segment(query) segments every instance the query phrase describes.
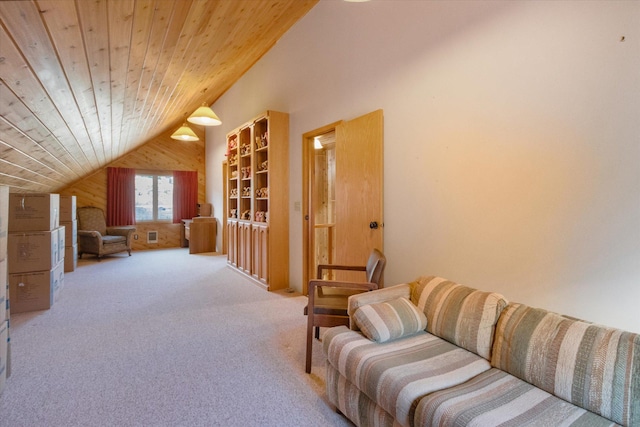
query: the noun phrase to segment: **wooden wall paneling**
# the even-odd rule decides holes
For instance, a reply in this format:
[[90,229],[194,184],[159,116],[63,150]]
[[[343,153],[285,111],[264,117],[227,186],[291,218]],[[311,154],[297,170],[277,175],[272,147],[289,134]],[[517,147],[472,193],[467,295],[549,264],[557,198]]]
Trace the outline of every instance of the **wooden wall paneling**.
[[111,88],[111,120],[112,126],[110,130],[112,143],[111,152],[112,158],[117,158],[124,153],[121,130],[123,125],[124,115],[124,105],[126,97],[126,87],[129,57],[119,53],[130,50],[134,19],[134,0],[120,0],[116,2],[111,2],[108,15],[110,62]]
[[41,86],[46,93],[46,97],[55,107],[57,114],[61,117],[65,127],[72,129],[72,138],[80,148],[85,160],[93,169],[104,163],[104,157],[100,157],[94,149],[91,139],[72,93],[69,83],[41,18],[41,14],[34,2],[0,2],[0,10],[4,23],[11,32],[12,38],[18,45],[31,47],[20,51],[20,64],[26,59],[37,78],[37,86]]
[[[85,50],[91,43],[95,43],[101,34],[95,26],[94,22],[88,21],[84,28],[80,26],[75,2],[61,2],[46,0],[39,3],[42,19],[46,29],[50,35],[52,45],[56,52],[60,67],[64,69],[73,70],[73,76],[66,76],[70,91],[69,96],[72,96],[77,104],[77,110],[85,124],[90,141],[94,145],[101,142],[101,125],[98,119],[96,104],[96,99],[94,95],[92,77],[87,59],[90,53]],[[102,165],[105,161],[104,150],[101,146],[100,153],[96,153]],[[104,5],[95,4],[103,18],[106,11]],[[105,64],[92,58],[93,67]],[[99,44],[102,49],[104,42]],[[102,98],[105,94],[101,90]],[[87,36],[93,38],[86,39]]]
[[[171,99],[178,99],[178,94],[172,92],[182,76],[171,71],[172,66],[178,65],[183,70],[186,62],[191,56],[186,57],[187,53],[191,53],[189,49],[195,28],[188,23],[194,8],[192,1],[176,2],[166,22],[158,21],[163,24],[154,27],[158,32],[155,36],[160,38],[153,43],[161,53],[158,57],[154,72],[147,83],[148,94],[144,114],[140,116],[143,121],[139,122],[140,132],[145,133],[157,126],[157,121],[167,113],[167,101]],[[168,96],[157,96],[158,93],[164,95],[171,94]],[[167,34],[159,32],[165,30]]]
[[[123,167],[144,170],[196,170],[198,174],[198,203],[205,203],[205,144],[203,140],[192,142],[177,141],[170,138],[170,131],[125,155],[108,165],[110,167]],[[180,247],[180,236],[181,224],[175,224],[163,222],[136,224],[136,232],[138,239],[133,241],[132,248],[136,250],[157,249],[172,247]],[[106,211],[107,179],[107,165],[87,178],[83,179],[60,191],[64,195],[75,195],[77,206],[94,206],[99,207]],[[147,231],[158,231],[158,243],[147,243]],[[203,133],[194,127],[195,133]]]
[[10,164],[0,175],[0,184],[9,185],[12,192],[57,192],[92,174],[142,145],[176,129],[190,113],[204,102],[210,105],[266,53],[287,30],[316,4],[318,0],[245,0],[223,1],[195,0],[94,0],[1,0],[0,5],[0,44],[2,51],[0,69],[0,149],[2,164]]
[[[136,106],[137,94],[145,63],[146,50],[153,21],[152,9],[155,2],[151,0],[135,1],[134,15],[132,19],[134,23],[134,27],[129,48],[126,84],[125,89],[126,94],[123,109],[123,113],[124,117],[131,118],[132,122],[136,120],[134,110]],[[119,157],[132,149],[137,137],[138,130],[134,125],[125,124],[120,130],[120,137],[123,142],[119,150]]]

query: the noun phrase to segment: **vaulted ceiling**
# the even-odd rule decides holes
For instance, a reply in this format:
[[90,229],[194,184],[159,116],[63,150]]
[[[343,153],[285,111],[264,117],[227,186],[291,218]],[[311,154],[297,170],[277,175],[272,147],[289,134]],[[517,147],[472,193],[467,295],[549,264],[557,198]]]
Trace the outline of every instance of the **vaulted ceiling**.
[[314,6],[318,0],[24,0],[18,1],[0,1],[0,185],[8,185],[11,192],[55,192],[81,179],[164,132],[179,127],[187,115],[204,103],[211,104],[238,80],[288,29]]

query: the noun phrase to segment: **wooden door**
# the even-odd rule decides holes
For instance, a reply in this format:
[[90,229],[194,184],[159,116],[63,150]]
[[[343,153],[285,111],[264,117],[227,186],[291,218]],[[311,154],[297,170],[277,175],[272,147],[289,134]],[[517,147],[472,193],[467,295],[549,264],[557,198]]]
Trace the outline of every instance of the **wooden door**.
[[[305,217],[304,250],[304,293],[309,279],[315,277],[313,253],[315,221],[313,217],[314,183],[313,137],[335,129],[336,134],[335,149],[335,212],[334,237],[335,257],[331,262],[337,264],[360,265],[365,264],[373,248],[383,251],[383,110],[378,110],[349,121],[342,121],[305,134],[303,150],[305,159],[304,188]],[[345,280],[363,280],[363,273],[342,273],[333,277]]]
[[238,267],[244,271],[245,273],[250,274],[251,270],[251,225],[248,223],[240,223],[238,227],[239,239],[239,258]]
[[227,238],[228,246],[227,250],[228,262],[235,267],[238,261],[238,251],[237,253],[238,245],[238,225],[237,221],[227,221]]
[[[383,117],[382,109],[349,121],[342,122],[336,128],[336,207],[335,240],[336,256],[335,263],[350,265],[364,265],[374,247],[383,251]],[[349,274],[346,278],[358,280],[362,275]]]
[[258,241],[256,244],[259,248],[259,256],[260,258],[259,263],[260,267],[259,272],[259,278],[264,284],[269,283],[269,230],[268,226],[259,226]]

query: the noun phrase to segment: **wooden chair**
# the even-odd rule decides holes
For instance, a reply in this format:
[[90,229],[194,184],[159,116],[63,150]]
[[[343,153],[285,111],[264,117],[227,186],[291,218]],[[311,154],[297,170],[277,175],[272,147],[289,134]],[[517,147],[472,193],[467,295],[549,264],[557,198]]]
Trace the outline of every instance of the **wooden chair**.
[[[304,311],[308,318],[306,344],[306,373],[311,373],[312,349],[313,336],[315,327],[315,338],[319,340],[319,327],[332,327],[342,325],[349,325],[349,319],[347,311],[347,302],[350,295],[377,289],[382,286],[382,277],[386,262],[385,256],[378,250],[374,248],[365,266],[355,266],[322,264],[318,265],[316,280],[310,280],[308,287],[308,304]],[[322,280],[324,270],[362,271],[366,273],[365,281],[361,282]]]

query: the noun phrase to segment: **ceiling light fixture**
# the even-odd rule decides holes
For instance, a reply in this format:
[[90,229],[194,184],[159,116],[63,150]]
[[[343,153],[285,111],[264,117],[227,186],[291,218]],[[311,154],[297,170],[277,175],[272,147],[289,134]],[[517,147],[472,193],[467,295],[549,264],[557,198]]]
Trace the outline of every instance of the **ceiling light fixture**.
[[173,139],[184,141],[198,141],[199,138],[188,125],[186,122],[170,136]]
[[203,105],[196,110],[186,119],[190,122],[198,125],[207,126],[216,126],[221,125],[221,121],[212,109],[203,102]]

